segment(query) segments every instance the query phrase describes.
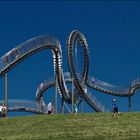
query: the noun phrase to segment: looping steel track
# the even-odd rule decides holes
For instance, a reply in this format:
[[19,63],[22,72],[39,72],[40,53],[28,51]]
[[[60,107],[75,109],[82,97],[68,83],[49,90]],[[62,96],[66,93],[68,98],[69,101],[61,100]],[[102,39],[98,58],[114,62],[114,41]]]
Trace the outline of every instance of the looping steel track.
[[[127,88],[123,88],[119,86],[115,86],[111,84],[98,80],[94,77],[94,81],[91,80],[89,74],[88,76],[89,70],[89,50],[87,42],[83,34],[76,30],[75,30],[73,31],[72,31],[68,39],[67,46],[67,55],[68,65],[71,77],[72,78],[74,83],[75,89],[78,93],[77,93],[76,97],[79,96],[83,98],[91,108],[98,112],[104,112],[108,111],[105,107],[98,103],[95,99],[91,98],[91,94],[87,93],[85,90],[85,86],[98,90],[107,94],[109,94],[117,96],[128,97],[134,95],[135,92],[137,88],[140,88],[140,78],[136,79],[132,82],[131,86]],[[17,65],[34,54],[46,49],[51,49],[52,51],[54,66],[54,74],[57,79],[58,84],[57,88],[60,94],[67,103],[71,103],[72,101],[71,96],[71,92],[67,89],[66,82],[70,81],[65,79],[62,67],[62,54],[61,45],[57,38],[46,36],[38,36],[26,41],[23,43],[17,46],[0,58],[0,77],[2,77]],[[84,63],[83,72],[79,77],[77,70],[75,66],[75,55],[74,57],[75,42],[78,42],[83,50]],[[36,100],[38,101],[41,99],[42,95],[40,91],[38,89],[38,93],[36,95]],[[54,82],[52,83],[48,83],[47,86],[49,87],[55,84]],[[42,93],[46,91],[44,89]]]

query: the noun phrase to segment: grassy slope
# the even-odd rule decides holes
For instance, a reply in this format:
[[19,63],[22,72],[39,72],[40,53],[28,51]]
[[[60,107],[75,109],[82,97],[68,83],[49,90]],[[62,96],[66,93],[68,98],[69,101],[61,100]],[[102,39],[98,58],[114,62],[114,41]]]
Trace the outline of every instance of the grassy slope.
[[35,140],[42,139],[40,140],[53,139],[68,139],[66,140],[75,139],[94,139],[102,140],[106,139],[121,140],[136,139],[136,140],[140,139],[140,113],[123,113],[123,114],[116,117],[113,117],[111,113],[93,113],[89,114],[77,114],[79,115],[72,114],[60,115],[62,114],[56,115],[40,116],[36,116],[20,117],[10,118],[0,119],[0,139],[4,139],[11,140],[20,139],[18,140],[24,139],[28,140],[29,139]]

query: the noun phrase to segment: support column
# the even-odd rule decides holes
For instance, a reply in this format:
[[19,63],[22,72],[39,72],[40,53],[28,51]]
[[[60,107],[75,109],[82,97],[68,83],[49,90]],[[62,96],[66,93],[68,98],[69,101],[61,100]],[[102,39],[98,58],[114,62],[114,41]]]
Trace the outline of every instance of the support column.
[[74,81],[72,77],[72,113],[74,113]]
[[57,88],[58,83],[57,85],[57,74],[55,74],[55,114],[57,114],[58,110],[58,105],[57,107],[58,103],[58,99]]
[[63,97],[62,97],[61,110],[62,114],[64,114],[64,101]]
[[83,112],[83,99],[81,99],[80,107],[81,111],[82,114]]
[[129,96],[128,99],[128,112],[131,112],[131,96]]
[[[5,74],[4,79],[4,103],[6,106],[8,110],[8,79],[7,74]],[[7,117],[7,112],[6,115]]]

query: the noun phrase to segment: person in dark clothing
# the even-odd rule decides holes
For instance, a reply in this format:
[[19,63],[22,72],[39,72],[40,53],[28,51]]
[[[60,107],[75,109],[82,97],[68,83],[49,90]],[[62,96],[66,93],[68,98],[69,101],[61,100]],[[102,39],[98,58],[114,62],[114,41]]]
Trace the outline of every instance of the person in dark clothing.
[[116,103],[116,99],[114,99],[112,100],[113,104],[112,103],[113,111],[113,116],[115,117],[118,112],[118,107]]

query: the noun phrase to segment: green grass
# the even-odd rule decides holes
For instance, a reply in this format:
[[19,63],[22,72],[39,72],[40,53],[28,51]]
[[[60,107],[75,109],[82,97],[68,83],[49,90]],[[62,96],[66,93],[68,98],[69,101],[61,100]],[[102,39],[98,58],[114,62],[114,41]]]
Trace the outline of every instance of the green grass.
[[30,139],[34,140],[38,140],[55,139],[60,140],[64,139],[69,140],[77,139],[98,140],[139,140],[140,138],[140,113],[122,113],[122,114],[115,117],[112,116],[112,113],[94,113],[86,114],[88,113],[84,114],[80,114],[76,115],[74,114],[70,114],[60,115],[62,114],[54,115],[45,115],[47,116],[41,115],[37,116],[17,117],[0,119],[0,140],[24,140],[22,139],[30,140]]

